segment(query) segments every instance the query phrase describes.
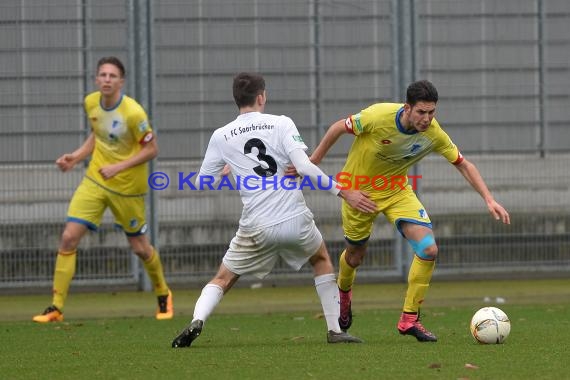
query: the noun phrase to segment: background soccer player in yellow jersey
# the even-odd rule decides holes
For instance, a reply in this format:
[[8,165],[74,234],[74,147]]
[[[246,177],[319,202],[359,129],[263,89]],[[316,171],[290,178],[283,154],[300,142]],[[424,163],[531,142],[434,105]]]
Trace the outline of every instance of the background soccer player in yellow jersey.
[[35,322],[45,323],[63,320],[63,308],[70,284],[75,272],[77,246],[88,229],[96,230],[107,207],[111,209],[117,225],[123,229],[134,253],[140,257],[151,280],[158,299],[157,319],[171,319],[173,315],[172,294],[166,283],[161,262],[157,252],[151,245],[145,233],[147,229],[145,218],[145,194],[148,188],[148,162],[158,154],[158,146],[144,110],[136,101],[122,93],[125,73],[124,65],[117,57],[103,57],[98,62],[95,83],[99,90],[86,96],[84,102],[85,110],[91,126],[91,133],[83,145],[72,153],[64,154],[55,161],[62,172],[68,171],[92,154],[87,173],[71,199],[64,230],[61,237],[55,267],[52,304],[42,314],[32,317]]
[[[381,212],[409,242],[415,253],[408,277],[408,287],[401,316],[397,326],[401,334],[414,336],[419,341],[437,341],[436,336],[424,328],[419,319],[419,309],[430,283],[438,251],[429,217],[407,180],[408,168],[433,151],[440,154],[452,163],[484,200],[491,215],[506,224],[510,224],[509,213],[495,201],[476,167],[461,155],[458,149],[434,118],[438,96],[436,88],[427,80],[411,83],[407,90],[405,104],[377,103],[346,119],[335,122],[329,129],[310,158],[313,163],[319,164],[327,152],[343,133],[353,134],[355,138],[343,169],[343,175],[347,180],[343,185],[361,183],[360,189],[369,193],[371,199],[375,201],[379,210],[376,214],[365,214],[349,207],[343,202],[342,209],[343,228],[347,245],[340,257],[338,283],[341,301],[339,324],[345,332],[352,324],[351,299],[356,270],[365,255],[374,220]],[[390,186],[392,178],[405,179],[402,186]],[[377,181],[364,181],[376,177]],[[293,169],[285,174],[295,174]]]

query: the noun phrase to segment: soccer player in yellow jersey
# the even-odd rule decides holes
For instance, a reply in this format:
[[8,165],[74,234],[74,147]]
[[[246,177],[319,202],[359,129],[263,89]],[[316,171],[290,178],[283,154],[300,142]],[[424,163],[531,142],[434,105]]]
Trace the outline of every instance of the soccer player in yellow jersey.
[[122,93],[125,73],[124,65],[117,57],[103,57],[98,62],[95,83],[99,90],[86,96],[84,102],[85,110],[91,126],[91,133],[84,143],[75,152],[62,155],[55,162],[64,173],[92,154],[91,160],[84,178],[74,193],[69,206],[65,227],[61,237],[55,267],[52,304],[42,314],[32,317],[35,322],[45,323],[63,320],[63,308],[71,281],[75,272],[77,246],[88,229],[96,230],[107,207],[112,211],[117,225],[122,228],[134,253],[141,259],[154,287],[158,300],[157,319],[171,319],[173,315],[172,294],[165,280],[162,265],[158,253],[150,243],[145,233],[147,229],[145,218],[145,196],[148,186],[148,162],[158,154],[158,146],[144,109],[134,100]]
[[437,152],[455,167],[484,200],[493,218],[506,224],[510,223],[509,214],[492,196],[475,165],[463,157],[456,146],[434,118],[438,96],[436,88],[427,80],[413,82],[407,89],[405,104],[378,103],[331,125],[324,137],[310,158],[313,163],[319,164],[327,152],[342,134],[347,133],[355,136],[344,167],[338,178],[339,186],[356,187],[369,193],[370,198],[376,202],[379,211],[374,214],[366,214],[349,207],[343,201],[342,208],[343,229],[347,246],[339,259],[339,274],[337,282],[340,290],[340,325],[345,332],[352,324],[351,298],[356,269],[364,258],[374,221],[379,213],[383,214],[408,241],[415,253],[408,277],[408,287],[401,316],[396,328],[401,334],[414,336],[420,342],[437,341],[437,337],[420,323],[419,309],[430,283],[438,250],[429,216],[408,182],[407,173],[410,167],[431,152]]

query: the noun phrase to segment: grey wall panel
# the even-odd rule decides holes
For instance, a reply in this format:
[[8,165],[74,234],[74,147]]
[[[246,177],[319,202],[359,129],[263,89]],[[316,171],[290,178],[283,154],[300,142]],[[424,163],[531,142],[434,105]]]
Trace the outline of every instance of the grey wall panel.
[[40,22],[51,21],[66,21],[68,22],[76,20],[80,17],[81,11],[80,3],[76,0],[59,0],[50,4],[47,2],[40,0],[26,0],[25,2],[17,1],[21,7],[21,16],[25,16],[25,20],[42,21]]
[[[158,83],[162,74],[181,74],[185,75],[200,72],[201,60],[200,51],[196,48],[189,47],[177,48],[170,48],[158,47],[154,58],[156,66],[156,73],[159,77]],[[211,62],[204,61],[204,65],[210,66]]]
[[265,48],[258,54],[257,61],[259,65],[258,71],[268,74],[275,73],[281,73],[285,75],[288,73],[299,73],[303,75],[308,75],[311,70],[311,51],[310,47],[297,46],[293,47],[275,47]]
[[81,105],[83,100],[84,95],[82,89],[78,84],[77,78],[48,78],[33,79],[26,81],[26,95],[27,101],[33,104],[64,104]]
[[42,76],[69,74],[77,76],[81,72],[79,66],[80,63],[79,58],[80,56],[78,52],[73,50],[48,50],[44,51],[33,51],[28,52],[22,57],[23,69],[25,75]]
[[31,133],[37,132],[48,133],[59,133],[54,139],[59,139],[66,131],[72,136],[80,131],[84,130],[84,124],[81,122],[84,117],[83,112],[79,111],[80,102],[76,102],[68,105],[60,106],[52,106],[31,110],[28,115],[29,119],[26,125],[26,130]]
[[[127,44],[127,26],[125,21],[120,23],[114,23],[106,25],[102,25],[93,31],[91,44],[93,49],[97,49],[104,48],[108,49],[112,48],[123,49]],[[102,53],[97,55],[103,55]]]
[[[7,107],[18,107],[22,105],[22,101],[23,85],[21,80],[17,79],[5,79],[0,82],[2,90],[0,92],[0,104],[2,108]],[[4,118],[4,111],[2,111],[2,118]]]
[[[2,36],[0,39],[0,49],[4,50],[5,49],[18,49],[20,46],[22,36],[21,30],[16,28],[11,24],[6,24],[4,25],[0,24],[0,35]],[[0,7],[0,12],[2,9]]]
[[[394,98],[395,53],[405,46],[394,46],[392,1],[311,2],[296,0],[285,3],[275,0],[225,1],[168,1],[154,2],[152,32],[155,44],[153,67],[156,77],[153,90],[154,112],[153,119],[159,131],[177,133],[180,126],[191,125],[199,141],[207,139],[212,127],[222,125],[233,118],[236,110],[231,94],[231,79],[238,71],[253,70],[262,72],[266,76],[270,110],[294,116],[301,128],[314,129],[308,138],[315,145],[329,123],[378,101],[404,101]],[[431,0],[415,3],[418,52],[415,63],[419,77],[431,79],[439,87],[441,100],[438,115],[446,123],[476,130],[464,143],[468,149],[490,149],[489,129],[536,128],[540,122],[539,102],[538,17],[536,0],[513,1],[466,1]],[[92,69],[100,55],[118,55],[128,65],[127,0],[88,2],[89,8],[82,11],[78,0],[64,0],[49,4],[38,0],[24,2],[12,0],[1,3],[0,22],[0,104],[10,115],[0,128],[3,132],[18,131],[22,125],[31,133],[42,125],[72,132],[84,125],[81,106],[83,91],[93,91],[93,73],[86,73],[87,59]],[[543,1],[545,9],[545,84],[547,125],[560,126],[570,119],[567,106],[570,75],[569,4],[563,0]],[[550,144],[566,137],[558,126],[548,132]],[[531,132],[523,132],[521,146],[529,146]],[[46,112],[53,105],[62,106],[54,114]],[[128,80],[137,81],[136,73],[128,73]],[[172,153],[179,148],[166,146]]]
[[201,24],[196,22],[182,21],[170,21],[167,23],[157,23],[153,29],[155,43],[159,49],[163,49],[166,47],[176,47],[184,49],[195,49],[199,48],[200,41],[199,40]]
[[548,139],[549,147],[554,150],[567,151],[570,149],[570,129],[566,121],[563,123],[553,123],[549,126],[549,130]]
[[236,47],[243,46],[248,46],[253,49],[254,39],[256,31],[256,25],[250,21],[237,22],[233,23],[221,20],[223,21],[210,21],[202,25],[203,31],[203,43],[210,48],[225,47],[229,45]]
[[122,19],[126,19],[127,15],[127,8],[128,0],[96,0],[98,1],[93,1],[89,10],[90,14],[90,19],[97,21],[103,21],[107,22],[111,20]]
[[53,24],[36,24],[24,26],[23,33],[23,42],[27,49],[36,49],[43,51],[50,49],[58,48],[67,50],[72,49],[80,49],[82,42],[80,32],[80,23],[71,23],[63,21]]
[[285,19],[281,22],[273,20],[264,22],[265,21],[259,22],[256,26],[258,33],[257,42],[260,44],[265,44],[270,45],[272,49],[275,48],[301,45],[308,46],[310,42],[312,33],[310,25],[307,22],[307,20],[295,21],[289,21]]

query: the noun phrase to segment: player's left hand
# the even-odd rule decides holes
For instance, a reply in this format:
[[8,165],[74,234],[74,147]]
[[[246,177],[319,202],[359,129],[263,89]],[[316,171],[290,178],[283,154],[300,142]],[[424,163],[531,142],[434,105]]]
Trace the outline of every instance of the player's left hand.
[[509,214],[506,209],[494,200],[490,200],[487,205],[490,213],[493,217],[496,220],[500,220],[505,224],[510,224],[510,218]]
[[112,164],[114,165],[109,165],[99,169],[99,172],[104,179],[107,180],[113,177],[117,174],[122,170],[120,164]]

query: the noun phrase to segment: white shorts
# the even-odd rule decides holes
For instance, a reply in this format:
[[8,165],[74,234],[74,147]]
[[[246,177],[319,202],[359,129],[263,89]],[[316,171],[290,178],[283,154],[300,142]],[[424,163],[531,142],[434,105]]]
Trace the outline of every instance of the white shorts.
[[232,272],[238,275],[253,275],[261,279],[269,274],[280,256],[291,268],[298,270],[317,252],[323,241],[322,236],[314,222],[312,213],[309,211],[276,225],[253,231],[246,231],[238,229],[223,259],[223,264]]

